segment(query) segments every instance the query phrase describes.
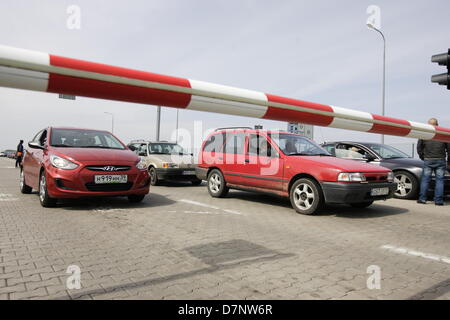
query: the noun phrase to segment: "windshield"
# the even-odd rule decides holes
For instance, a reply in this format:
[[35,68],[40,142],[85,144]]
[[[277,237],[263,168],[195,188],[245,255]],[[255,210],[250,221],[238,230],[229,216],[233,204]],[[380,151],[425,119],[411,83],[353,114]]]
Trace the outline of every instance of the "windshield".
[[331,156],[327,151],[312,141],[302,136],[294,134],[270,134],[271,139],[276,143],[282,152],[286,155],[306,155],[311,156],[316,155]]
[[151,143],[149,146],[149,152],[152,154],[179,154],[177,155],[187,154],[183,148],[180,145],[172,143]]
[[368,147],[376,153],[382,158],[384,159],[405,158],[410,158],[410,156],[395,148],[387,145],[377,144],[366,144],[367,148]]
[[101,131],[88,130],[70,129],[52,129],[51,140],[51,146],[55,147],[78,148],[93,148],[116,149],[125,149],[121,142],[111,134],[107,132]]

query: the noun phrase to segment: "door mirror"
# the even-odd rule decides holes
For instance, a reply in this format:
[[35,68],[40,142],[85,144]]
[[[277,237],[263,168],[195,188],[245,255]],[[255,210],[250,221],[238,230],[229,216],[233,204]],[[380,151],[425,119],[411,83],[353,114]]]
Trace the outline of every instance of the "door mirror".
[[128,147],[131,151],[135,151],[136,149],[137,148],[133,145],[129,145]]
[[45,147],[41,145],[37,142],[36,142],[32,141],[34,142],[29,142],[28,145],[30,148],[35,149],[45,150]]
[[367,162],[371,162],[377,160],[377,158],[372,155],[369,154],[364,157],[364,158]]

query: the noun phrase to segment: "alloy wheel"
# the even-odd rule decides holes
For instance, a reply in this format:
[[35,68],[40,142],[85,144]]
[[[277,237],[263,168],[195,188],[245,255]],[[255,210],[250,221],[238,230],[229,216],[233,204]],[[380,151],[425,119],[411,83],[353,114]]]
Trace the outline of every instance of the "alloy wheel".
[[313,189],[309,185],[305,183],[302,183],[298,185],[294,191],[294,201],[297,207],[302,210],[307,210],[312,207],[313,203],[314,203],[315,197]]

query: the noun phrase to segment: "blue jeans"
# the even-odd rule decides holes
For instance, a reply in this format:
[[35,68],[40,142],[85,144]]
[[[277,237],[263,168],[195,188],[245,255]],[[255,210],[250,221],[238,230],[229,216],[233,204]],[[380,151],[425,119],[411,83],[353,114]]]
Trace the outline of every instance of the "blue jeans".
[[447,166],[446,160],[424,160],[424,166],[421,180],[419,200],[423,201],[427,201],[427,193],[433,170],[435,173],[435,180],[434,203],[444,203],[444,177]]

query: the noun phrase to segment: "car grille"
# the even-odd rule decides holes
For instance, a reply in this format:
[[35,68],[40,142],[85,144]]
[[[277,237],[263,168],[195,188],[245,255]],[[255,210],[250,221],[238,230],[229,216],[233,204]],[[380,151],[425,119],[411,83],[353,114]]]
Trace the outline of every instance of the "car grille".
[[85,185],[88,191],[97,192],[109,192],[126,191],[130,190],[133,184],[132,182],[117,184],[97,184],[90,182],[91,183],[86,183]]
[[366,181],[371,182],[386,182],[387,180],[387,176],[366,176]]
[[131,168],[131,166],[127,166],[111,165],[94,165],[92,166],[86,166],[87,169],[93,171],[111,172],[126,171],[130,170]]

